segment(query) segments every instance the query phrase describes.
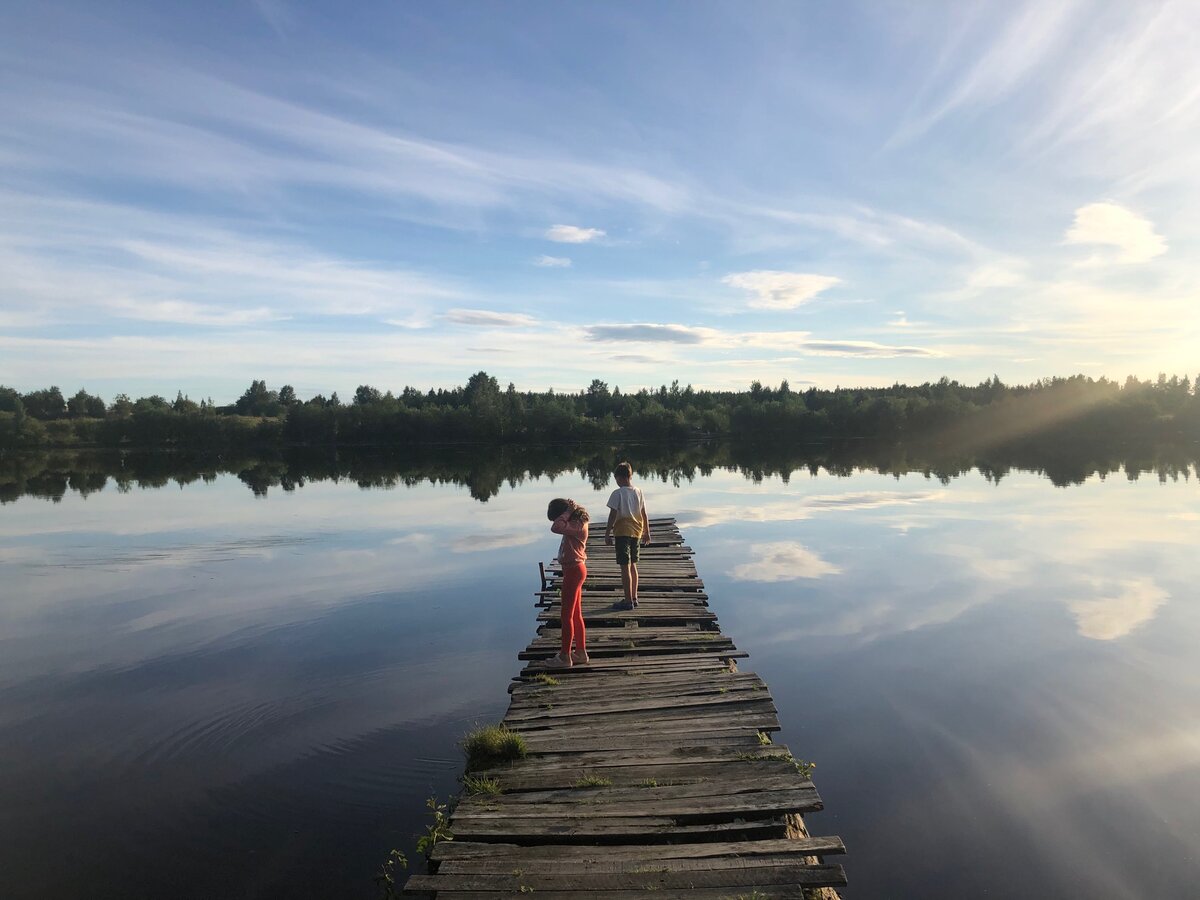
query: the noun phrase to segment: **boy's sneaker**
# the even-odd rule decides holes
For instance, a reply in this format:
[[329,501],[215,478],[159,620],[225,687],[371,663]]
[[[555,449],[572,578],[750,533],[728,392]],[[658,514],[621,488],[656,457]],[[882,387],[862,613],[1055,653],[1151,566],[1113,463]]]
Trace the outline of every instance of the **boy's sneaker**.
[[569,656],[565,657],[560,653],[545,661],[546,668],[564,668],[573,666],[572,660]]
[[630,611],[634,609],[635,604],[631,601],[622,601],[618,603],[616,608],[619,610]]
[[586,664],[590,663],[590,658],[586,651],[573,650],[571,654],[572,663],[576,665]]

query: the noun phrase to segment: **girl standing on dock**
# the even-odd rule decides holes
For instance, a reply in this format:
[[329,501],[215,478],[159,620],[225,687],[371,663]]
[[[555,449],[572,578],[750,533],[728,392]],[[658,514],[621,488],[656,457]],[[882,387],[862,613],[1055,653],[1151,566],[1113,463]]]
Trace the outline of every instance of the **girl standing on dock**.
[[547,514],[552,523],[551,532],[562,535],[558,556],[562,571],[560,612],[561,632],[561,649],[558,655],[547,661],[548,667],[561,668],[589,662],[586,646],[586,637],[581,604],[582,586],[587,574],[586,564],[589,514],[585,508],[570,499],[556,498],[549,503]]

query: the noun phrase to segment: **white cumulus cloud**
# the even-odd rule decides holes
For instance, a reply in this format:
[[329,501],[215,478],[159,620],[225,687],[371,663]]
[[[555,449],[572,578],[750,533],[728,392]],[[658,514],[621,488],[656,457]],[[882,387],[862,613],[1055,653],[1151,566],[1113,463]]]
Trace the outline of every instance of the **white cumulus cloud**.
[[606,231],[595,228],[586,228],[572,225],[556,224],[546,231],[545,236],[550,240],[563,243],[586,243],[605,237]]
[[757,270],[726,275],[722,280],[724,284],[750,292],[753,296],[748,305],[753,308],[774,309],[789,309],[794,308],[812,299],[819,293],[841,282],[837,277],[805,273],[770,270]]
[[775,542],[762,545],[754,549],[752,561],[737,566],[730,573],[734,579],[761,582],[775,582],[802,579],[814,579],[841,573],[841,568],[823,559],[816,553],[795,542]]
[[1069,244],[1098,245],[1116,248],[1115,254],[1094,257],[1087,261],[1091,264],[1110,263],[1127,264],[1145,262],[1166,252],[1168,248],[1166,240],[1155,232],[1153,224],[1147,219],[1118,204],[1110,202],[1096,202],[1076,209],[1073,223],[1066,233],[1065,242]]
[[1169,599],[1169,595],[1149,578],[1121,581],[1119,593],[1104,589],[1102,585],[1098,585],[1101,596],[1073,601],[1067,605],[1076,618],[1079,632],[1083,636],[1098,640],[1112,640],[1125,636],[1138,626],[1154,618],[1159,608]]

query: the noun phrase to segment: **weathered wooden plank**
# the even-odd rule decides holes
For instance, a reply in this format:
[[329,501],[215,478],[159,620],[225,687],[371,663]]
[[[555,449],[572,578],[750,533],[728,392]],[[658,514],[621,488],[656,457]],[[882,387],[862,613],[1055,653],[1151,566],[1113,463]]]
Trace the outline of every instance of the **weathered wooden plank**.
[[[738,737],[752,739],[755,747],[764,745],[758,735],[770,721],[760,716],[745,716],[730,721],[720,718],[697,722],[683,717],[660,722],[625,725],[618,732],[602,722],[585,721],[550,729],[529,728],[520,731],[534,753],[551,752],[540,748],[534,749],[533,745],[548,740],[564,741],[569,740],[579,741],[600,739],[621,740],[631,738],[682,747],[710,746],[704,735],[723,738]],[[580,752],[575,745],[567,752]]]
[[550,702],[510,709],[504,720],[511,725],[518,722],[549,718],[557,719],[578,716],[592,716],[610,714],[655,713],[661,710],[687,709],[701,711],[711,707],[765,708],[774,713],[774,704],[764,692],[748,690],[732,690],[724,692],[703,693],[698,695],[671,695],[638,699],[628,697],[607,700],[591,699],[585,702]]
[[573,681],[568,684],[548,684],[542,679],[518,682],[511,691],[514,703],[532,697],[557,697],[563,702],[597,696],[614,696],[635,692],[640,696],[645,692],[689,691],[710,691],[715,692],[741,690],[769,694],[766,684],[751,673],[731,672],[724,666],[698,673],[687,670],[659,673],[652,679],[636,680],[623,673],[605,674],[599,673],[593,678]]
[[771,885],[840,886],[846,882],[842,866],[835,864],[808,865],[795,864],[784,866],[761,867],[753,870],[715,870],[692,872],[658,872],[592,875],[584,884],[576,876],[551,873],[461,874],[412,877],[413,890],[445,890],[534,892],[547,890],[600,891],[639,889],[653,891],[689,891],[696,888],[717,887],[738,887],[748,884]]
[[782,838],[788,834],[788,821],[783,815],[763,818],[738,818],[728,821],[694,823],[678,823],[669,817],[641,817],[628,820],[597,818],[562,819],[545,817],[535,820],[525,818],[509,819],[473,819],[454,824],[456,836],[469,840],[515,841],[527,842],[534,840],[544,843],[650,843],[719,840],[730,836]]
[[677,734],[656,738],[649,732],[633,735],[605,735],[601,733],[593,733],[560,738],[551,733],[539,740],[535,733],[525,733],[526,743],[531,753],[555,752],[560,753],[584,753],[628,751],[651,748],[668,751],[701,740],[711,746],[735,747],[748,750],[760,745],[756,728],[705,731],[694,735]]
[[[735,892],[728,888],[691,888],[681,895],[693,900],[736,900],[740,897],[751,897],[755,900],[808,900],[810,888],[799,886],[775,885],[742,885]],[[623,890],[586,892],[572,891],[539,891],[537,900],[664,900],[662,890]],[[495,892],[475,892],[439,891],[439,900],[504,900],[513,896],[509,893]]]
[[761,761],[772,761],[791,754],[785,744],[764,745],[756,750],[742,750],[699,745],[681,748],[668,754],[652,751],[622,754],[619,759],[605,753],[569,755],[549,753],[535,755],[486,771],[487,775],[518,769],[522,771],[547,770],[566,764],[578,767],[602,767],[628,765],[682,765],[687,763],[740,761],[757,763]]
[[[717,711],[712,713],[697,714],[679,710],[660,714],[663,720],[676,723],[690,721],[704,725],[727,722],[771,733],[780,729],[778,715],[772,710],[758,710],[746,713]],[[548,732],[565,726],[566,720],[549,719],[513,724],[513,730],[523,734]],[[601,717],[594,717],[583,720],[583,725],[592,726],[601,724],[615,728],[620,727],[631,721],[643,721],[643,716],[611,713]],[[578,724],[572,720],[571,725]]]
[[488,798],[489,803],[464,801],[454,812],[455,826],[494,819],[533,818],[540,820],[614,820],[636,822],[640,818],[706,821],[729,816],[748,817],[814,811],[824,808],[819,795],[811,783],[803,783],[791,789],[763,791],[705,797],[692,796],[642,800],[626,797],[611,800],[599,789],[581,791],[583,796],[551,802],[521,801],[522,795]]
[[535,708],[542,708],[549,704],[559,707],[587,709],[599,704],[618,702],[622,699],[637,697],[643,702],[726,697],[747,700],[772,700],[770,693],[762,687],[748,682],[730,683],[727,688],[715,682],[693,683],[682,682],[669,687],[652,683],[640,686],[630,682],[604,690],[591,692],[581,697],[570,696],[571,687],[559,691],[560,686],[548,687],[542,690],[514,691],[510,712],[515,712]]
[[708,798],[722,796],[730,796],[780,790],[811,789],[811,783],[797,772],[763,775],[743,767],[738,777],[705,780],[682,784],[668,784],[631,787],[627,786],[609,786],[593,788],[581,791],[574,785],[567,789],[539,788],[493,796],[474,796],[465,798],[457,809],[466,809],[472,804],[485,806],[566,801],[577,802],[582,800],[588,803],[618,801],[650,801],[691,797]]
[[[701,782],[715,778],[743,775],[747,771],[741,762],[713,762],[676,765],[661,764],[610,766],[598,771],[593,767],[579,767],[568,763],[548,772],[529,772],[510,770],[495,775],[503,790],[523,790],[545,788],[574,788],[582,777],[599,774],[611,780],[615,786],[637,786],[651,781],[664,784],[680,784]],[[765,776],[792,773],[796,771],[792,763],[781,760],[768,760],[755,763],[751,771],[760,772]]]
[[[776,721],[777,713],[772,700],[746,700],[744,695],[735,694],[713,698],[699,698],[714,702],[700,705],[673,703],[668,699],[644,702],[640,709],[626,710],[615,707],[594,710],[561,708],[548,704],[548,708],[539,711],[541,715],[506,720],[508,725],[515,730],[552,727],[556,725],[576,724],[582,716],[609,724],[629,722],[634,723],[658,720],[675,720],[693,718],[697,721],[712,719],[720,720],[726,716],[745,720],[750,717],[761,716],[763,721]],[[655,701],[661,705],[651,706]]]
[[671,730],[647,728],[636,731],[621,730],[619,734],[602,727],[577,727],[568,732],[560,728],[521,731],[531,757],[553,753],[558,755],[610,752],[620,749],[631,751],[653,751],[666,755],[697,746],[732,748],[740,752],[748,752],[766,746],[758,735],[765,730],[770,734],[779,725],[777,717],[774,721],[758,718],[748,718],[729,723],[718,720],[710,724],[691,723],[693,730],[687,730],[687,720],[674,720],[669,723]]
[[525,859],[516,867],[511,858],[488,858],[448,861],[440,864],[438,875],[469,874],[512,874],[516,871],[527,873],[586,875],[625,874],[643,874],[647,872],[699,872],[717,870],[752,870],[757,868],[813,864],[805,857],[812,855],[796,850],[786,852],[753,856],[727,855],[702,858],[671,859],[652,856],[649,852],[639,859],[630,860],[610,859],[594,852],[591,859]]
[[[680,663],[679,659],[697,655],[693,653],[606,656],[593,658],[589,664],[565,669],[557,669],[547,664],[548,658],[542,658],[526,661],[518,676],[523,679],[545,674],[558,678],[565,676],[569,678],[586,677],[591,673],[604,671],[633,678],[652,678],[663,672],[685,673],[692,671],[712,673],[729,668],[747,655],[743,650],[717,650],[707,656],[707,661],[701,662]],[[655,664],[657,669],[648,668],[648,664]]]
[[[609,668],[632,668],[651,667],[659,665],[668,665],[680,667],[686,664],[698,666],[714,662],[723,662],[731,657],[728,651],[699,647],[687,654],[682,654],[673,659],[643,659],[632,657],[626,659],[616,658],[611,658],[591,666],[592,671]],[[738,651],[743,658],[747,655],[744,651]]]
[[[589,655],[594,661],[634,653],[645,655],[670,655],[693,652],[698,644],[702,643],[712,647],[715,651],[729,654],[737,652],[731,641],[723,640],[701,642],[697,641],[674,641],[663,639],[659,641],[636,642],[632,641],[593,642],[589,639],[587,648]],[[518,654],[519,659],[533,661],[537,660],[544,661],[551,658],[560,651],[558,645],[548,643],[533,645]]]
[[548,685],[544,681],[531,679],[516,682],[510,691],[514,696],[514,701],[525,695],[544,694],[571,697],[586,697],[592,695],[610,695],[615,691],[636,689],[639,695],[646,691],[685,689],[689,688],[734,689],[743,686],[767,692],[767,685],[753,672],[733,672],[723,665],[710,670],[698,672],[686,669],[677,673],[657,674],[653,680],[638,685],[628,679],[626,674],[597,671],[593,677],[574,681],[568,685]]
[[846,850],[841,838],[816,836],[795,839],[666,845],[651,848],[638,846],[607,846],[600,848],[590,848],[573,845],[548,845],[524,846],[513,844],[479,843],[456,841],[436,844],[432,854],[434,860],[454,860],[501,857],[518,861],[533,860],[584,860],[595,857],[619,860],[714,858],[725,856],[747,857],[795,852],[813,856],[842,854]]

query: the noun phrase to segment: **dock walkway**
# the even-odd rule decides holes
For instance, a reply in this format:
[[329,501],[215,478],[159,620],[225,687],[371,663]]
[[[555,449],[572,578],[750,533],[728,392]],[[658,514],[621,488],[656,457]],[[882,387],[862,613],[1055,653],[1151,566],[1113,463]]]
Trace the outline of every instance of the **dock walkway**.
[[559,650],[558,568],[543,575],[536,637],[519,656],[526,664],[509,688],[512,698],[503,724],[525,738],[526,758],[473,775],[498,779],[501,794],[464,796],[450,817],[454,840],[436,844],[427,874],[410,877],[405,893],[435,895],[441,900],[532,893],[541,898],[661,898],[672,895],[735,899],[837,897],[831,889],[846,883],[842,867],[822,860],[845,851],[839,837],[810,837],[801,815],[823,808],[811,780],[786,747],[768,739],[781,727],[767,685],[756,675],[738,670],[736,660],[747,657],[719,629],[693,560],[672,518],[651,520],[652,543],[642,551],[638,609],[620,611],[620,574],[599,522],[593,525],[583,603],[591,664],[549,671],[544,662]]

